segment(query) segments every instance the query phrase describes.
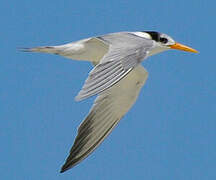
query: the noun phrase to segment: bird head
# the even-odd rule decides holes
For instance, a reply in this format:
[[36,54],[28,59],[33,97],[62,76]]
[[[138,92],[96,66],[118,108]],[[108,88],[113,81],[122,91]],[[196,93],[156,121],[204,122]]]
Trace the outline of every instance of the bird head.
[[142,33],[146,33],[146,37],[148,37],[148,39],[152,39],[153,40],[155,45],[153,50],[152,48],[152,50],[149,55],[157,54],[158,53],[166,50],[173,49],[184,51],[195,53],[198,53],[198,51],[190,47],[177,42],[172,38],[166,34],[153,31],[145,31]]

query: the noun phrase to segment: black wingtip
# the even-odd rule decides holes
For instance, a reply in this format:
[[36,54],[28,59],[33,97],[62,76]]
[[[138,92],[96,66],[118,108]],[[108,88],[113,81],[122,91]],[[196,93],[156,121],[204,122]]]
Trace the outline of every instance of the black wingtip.
[[65,170],[61,169],[60,172],[61,173],[65,172]]
[[76,159],[73,161],[66,161],[65,163],[61,168],[60,173],[62,173],[72,168],[77,165],[80,161],[80,159]]
[[66,165],[63,165],[60,171],[60,173],[62,173],[68,170],[69,168],[70,170],[70,166],[69,166],[65,164]]

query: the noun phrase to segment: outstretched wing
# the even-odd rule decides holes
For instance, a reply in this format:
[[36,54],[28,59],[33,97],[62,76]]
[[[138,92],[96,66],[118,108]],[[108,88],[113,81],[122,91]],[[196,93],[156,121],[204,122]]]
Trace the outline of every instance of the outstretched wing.
[[78,134],[72,147],[70,151],[70,154],[67,159],[61,170],[63,172],[71,168],[80,162],[90,154],[107,136],[117,124],[119,121],[132,106],[136,100],[139,93],[147,78],[148,74],[146,70],[140,65],[139,65],[124,78],[116,84],[99,95],[96,99],[88,115],[84,121],[83,121],[78,130]]
[[85,82],[85,83],[78,95],[76,96],[76,100],[79,101],[84,99],[102,92],[112,86],[124,77],[140,63],[147,55],[148,51],[152,46],[152,42],[146,39],[141,38],[129,33],[117,33],[113,34],[110,34],[106,36],[98,38],[110,45],[108,51],[101,60],[99,64],[95,66],[93,70],[90,72],[89,76]]

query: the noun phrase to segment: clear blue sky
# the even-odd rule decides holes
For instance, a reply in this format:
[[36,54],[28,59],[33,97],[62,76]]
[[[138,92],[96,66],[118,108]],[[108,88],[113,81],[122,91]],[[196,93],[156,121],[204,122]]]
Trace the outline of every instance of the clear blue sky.
[[[6,180],[98,180],[122,179],[127,180],[137,179],[154,180],[216,180],[216,72],[215,39],[216,26],[215,19],[215,2],[199,0],[165,1],[152,0],[147,1],[141,0],[128,1],[122,0],[98,1],[44,0],[31,1],[27,0],[13,1],[2,0],[0,8],[1,17],[0,38],[1,55],[0,66],[0,107],[0,178]],[[199,55],[176,51],[169,51],[150,58],[142,64],[149,70],[149,77],[135,105],[98,149],[79,165],[63,174],[59,173],[76,135],[78,126],[88,112],[94,98],[75,103],[74,99],[92,66],[88,63],[69,60],[55,55],[23,53],[18,51],[16,47],[29,47],[41,45],[55,45],[73,41],[92,36],[121,31],[142,31],[144,30],[155,30],[169,34],[176,40],[199,50]]]

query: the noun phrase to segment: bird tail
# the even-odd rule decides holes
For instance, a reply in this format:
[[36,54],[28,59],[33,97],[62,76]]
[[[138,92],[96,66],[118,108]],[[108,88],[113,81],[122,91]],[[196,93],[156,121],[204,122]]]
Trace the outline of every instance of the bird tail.
[[40,47],[26,48],[17,48],[21,51],[26,52],[33,52],[48,53],[55,54],[59,54],[60,50],[60,49],[55,46],[38,46]]

